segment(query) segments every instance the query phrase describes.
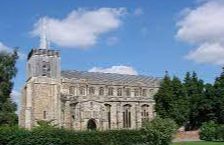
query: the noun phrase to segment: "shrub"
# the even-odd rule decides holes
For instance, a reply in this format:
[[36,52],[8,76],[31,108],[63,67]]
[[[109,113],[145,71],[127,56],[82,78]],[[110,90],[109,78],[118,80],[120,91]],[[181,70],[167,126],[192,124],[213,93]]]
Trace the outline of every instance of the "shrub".
[[157,145],[168,145],[172,138],[172,134],[175,130],[175,125],[173,121],[168,119],[163,119],[157,118],[151,122],[147,123],[143,129],[137,130],[119,130],[97,131],[78,131],[80,132],[70,130],[54,128],[49,126],[45,128],[40,126],[35,128],[31,131],[19,128],[9,128],[11,127],[6,128],[0,127],[0,144],[3,145],[134,145],[138,144]]
[[203,140],[209,141],[213,141],[217,140],[217,129],[219,125],[214,122],[215,121],[209,121],[211,122],[207,122],[203,123],[200,129],[200,139]]
[[151,122],[145,123],[143,130],[144,130],[144,134],[146,134],[147,142],[148,145],[168,145],[172,142],[173,136],[177,129],[177,125],[173,120],[169,119],[163,119],[158,117]]
[[13,127],[5,126],[4,127],[0,127],[0,144],[3,145],[7,145],[12,141],[19,139],[25,138],[29,136],[30,134],[30,132],[24,129],[22,129],[16,126]]
[[213,121],[208,122],[204,123],[203,124],[200,129],[200,138],[201,140],[212,141],[224,141],[224,125],[222,124],[217,124]]

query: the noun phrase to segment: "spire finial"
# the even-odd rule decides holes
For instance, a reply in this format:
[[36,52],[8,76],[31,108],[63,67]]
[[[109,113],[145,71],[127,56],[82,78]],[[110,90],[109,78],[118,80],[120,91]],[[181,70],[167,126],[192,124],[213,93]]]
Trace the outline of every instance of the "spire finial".
[[46,18],[41,18],[40,23],[41,27],[40,38],[40,49],[49,49],[49,45],[50,45],[47,35],[48,36],[47,30],[48,30]]

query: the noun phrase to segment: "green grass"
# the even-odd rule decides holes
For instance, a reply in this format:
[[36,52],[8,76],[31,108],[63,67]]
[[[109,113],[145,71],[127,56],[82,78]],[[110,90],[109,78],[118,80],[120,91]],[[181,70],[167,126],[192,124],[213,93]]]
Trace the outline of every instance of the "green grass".
[[180,143],[174,143],[171,145],[224,145],[224,142],[182,142]]

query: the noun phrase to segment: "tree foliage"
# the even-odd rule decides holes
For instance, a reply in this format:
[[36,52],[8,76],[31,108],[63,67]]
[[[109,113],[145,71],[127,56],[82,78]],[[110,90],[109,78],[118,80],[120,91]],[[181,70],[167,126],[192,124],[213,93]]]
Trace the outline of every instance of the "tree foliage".
[[183,81],[182,81],[177,77],[175,76],[171,78],[167,73],[162,81],[161,87],[158,92],[155,96],[156,105],[155,107],[157,114],[163,118],[171,118],[176,121],[179,126],[185,125],[187,130],[192,130],[197,129],[201,126],[203,122],[207,122],[211,120],[220,123],[224,123],[224,72],[218,77],[213,85],[209,84],[205,84],[202,80],[198,78],[197,74],[194,71],[193,73],[187,72]]
[[182,125],[187,121],[189,109],[188,108],[189,104],[188,103],[186,94],[182,83],[179,78],[175,76],[171,79],[169,75],[167,73],[162,81],[161,86],[158,92],[154,97],[156,102],[155,109],[157,113],[157,114],[163,118],[172,118],[177,124],[181,126]]
[[16,109],[16,105],[12,100],[10,95],[12,91],[13,86],[13,82],[12,79],[16,76],[17,70],[15,65],[18,58],[17,51],[16,49],[13,53],[9,53],[2,51],[0,53],[0,125],[12,125],[16,123],[17,121],[17,116],[15,113]]

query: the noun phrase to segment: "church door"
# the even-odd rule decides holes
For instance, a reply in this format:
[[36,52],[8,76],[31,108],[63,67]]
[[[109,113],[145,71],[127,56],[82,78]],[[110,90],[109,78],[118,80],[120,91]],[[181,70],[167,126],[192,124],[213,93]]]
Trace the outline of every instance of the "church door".
[[87,129],[90,130],[96,130],[97,127],[94,119],[90,119],[87,124]]

